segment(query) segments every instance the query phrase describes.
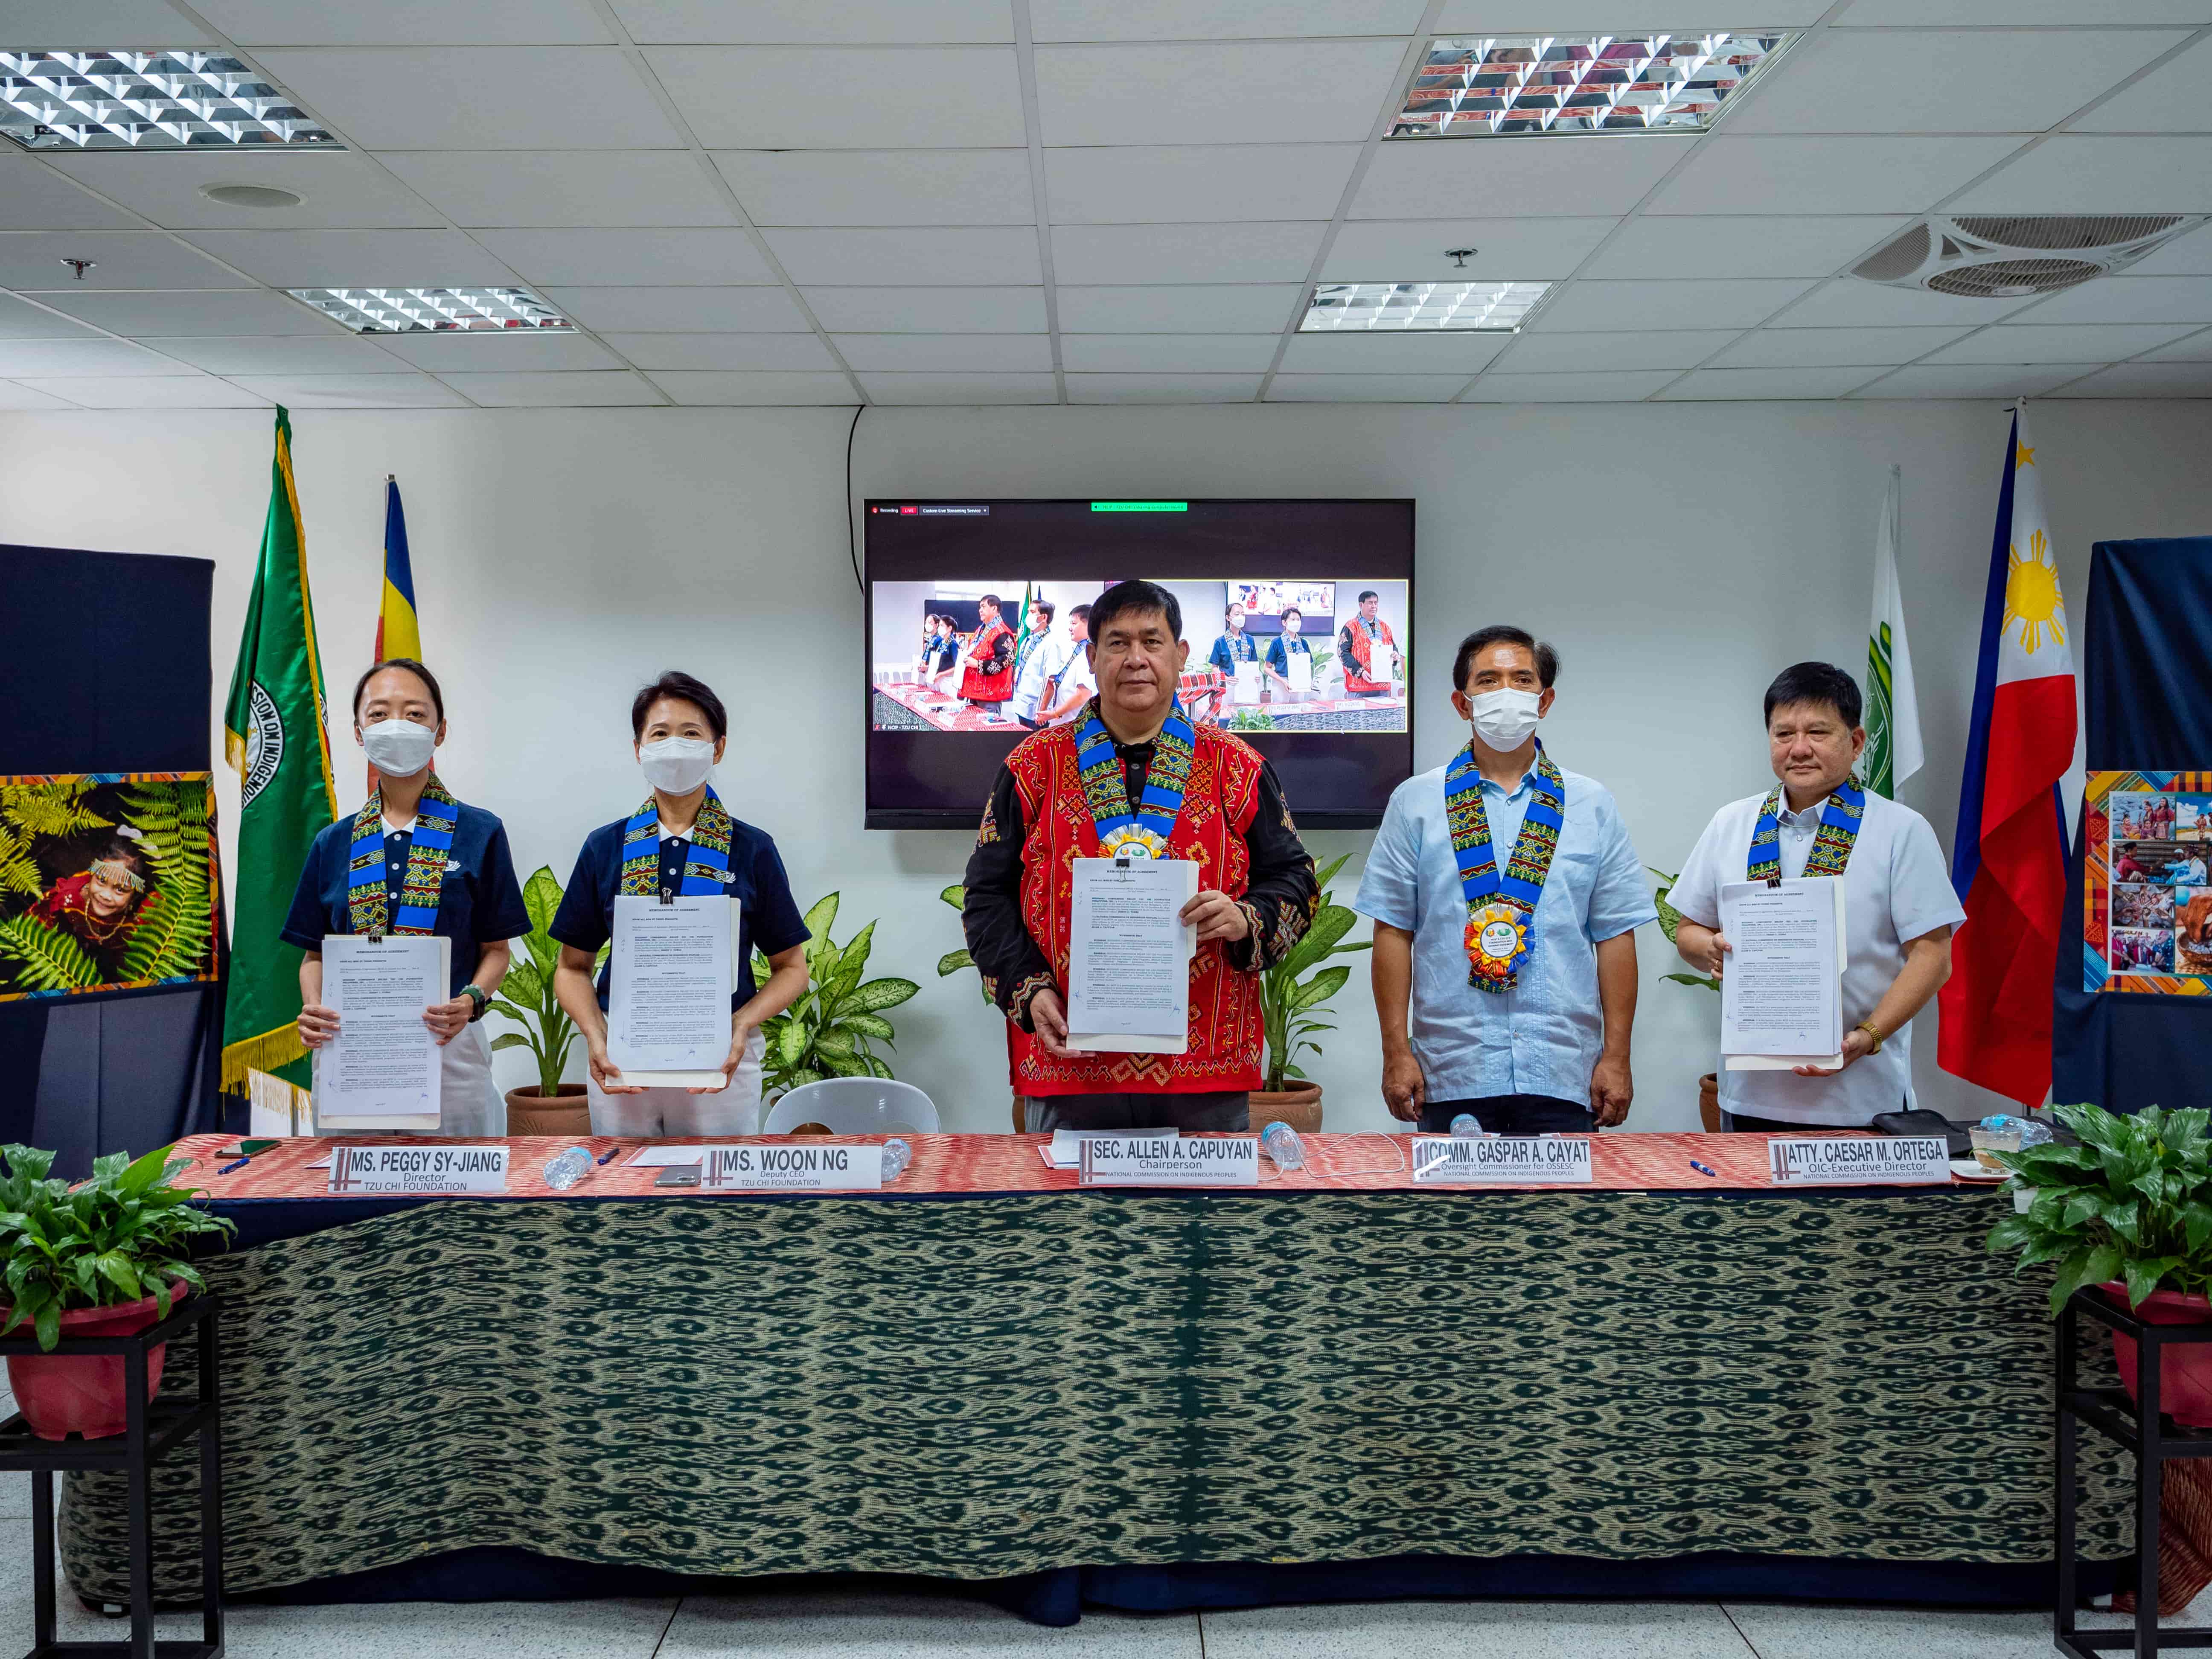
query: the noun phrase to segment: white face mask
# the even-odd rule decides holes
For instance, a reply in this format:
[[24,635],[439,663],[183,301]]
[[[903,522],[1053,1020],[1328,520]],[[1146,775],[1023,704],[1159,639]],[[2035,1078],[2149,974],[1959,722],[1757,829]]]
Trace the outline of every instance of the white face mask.
[[649,784],[673,796],[689,793],[707,781],[714,763],[713,742],[702,739],[672,738],[643,744],[639,750],[640,765]]
[[1531,735],[1539,722],[1539,693],[1509,688],[1479,693],[1469,698],[1472,722],[1476,733],[1493,750],[1506,753],[1516,750]]
[[421,771],[431,763],[437,740],[435,730],[406,720],[394,718],[376,722],[362,729],[362,743],[368,762],[381,774],[394,777],[407,777]]

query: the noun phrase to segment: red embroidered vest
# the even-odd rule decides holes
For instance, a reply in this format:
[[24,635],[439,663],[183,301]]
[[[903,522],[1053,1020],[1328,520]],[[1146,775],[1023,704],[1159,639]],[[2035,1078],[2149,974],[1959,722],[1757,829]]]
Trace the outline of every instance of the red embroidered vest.
[[1388,623],[1378,620],[1380,637],[1371,639],[1356,617],[1342,631],[1340,641],[1349,648],[1347,658],[1342,665],[1347,693],[1388,691],[1389,688],[1390,649],[1395,644]]
[[[1262,1020],[1257,975],[1231,968],[1218,939],[1200,944],[1190,969],[1188,1048],[1184,1054],[1103,1054],[1071,1060],[1051,1058],[1033,1041],[1019,1044],[1013,1066],[1016,1092],[1030,1096],[1114,1092],[1186,1093],[1257,1090],[1261,1085]],[[1006,762],[1019,793],[1025,830],[1021,896],[1024,921],[1048,957],[1064,1003],[1068,979],[1072,860],[1103,854],[1079,781],[1074,722],[1035,733],[1016,748]],[[1216,727],[1200,725],[1183,805],[1169,838],[1169,856],[1200,864],[1199,886],[1241,897],[1248,885],[1249,854],[1243,836],[1256,812],[1262,760],[1245,742]]]
[[1011,652],[1006,666],[994,675],[982,671],[1000,637],[1012,638],[1013,631],[1000,620],[995,619],[979,631],[964,660],[958,696],[967,700],[1005,702],[1012,696],[1014,678]]

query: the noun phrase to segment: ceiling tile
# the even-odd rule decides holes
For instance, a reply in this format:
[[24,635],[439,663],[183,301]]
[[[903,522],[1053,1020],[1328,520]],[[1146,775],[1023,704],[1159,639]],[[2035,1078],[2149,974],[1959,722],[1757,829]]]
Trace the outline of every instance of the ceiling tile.
[[[108,152],[57,157],[52,164],[131,210],[170,229],[436,227],[438,214],[368,157],[344,152],[308,151],[269,154],[189,149],[162,154]],[[230,206],[206,198],[203,189],[229,183],[284,189],[302,198],[298,206],[279,209]],[[0,211],[8,206],[4,185],[0,185]]]
[[637,333],[605,335],[605,343],[635,367],[659,378],[662,371],[826,371],[844,380],[827,345],[814,333]]
[[2127,268],[2126,274],[2132,276],[2179,275],[2212,275],[2212,226],[2190,230]]
[[1052,234],[1056,281],[1075,284],[1194,283],[1244,284],[1302,280],[1310,267],[1327,226],[1316,222],[1214,226],[1056,226]]
[[1750,327],[1758,325],[1814,285],[1802,279],[1682,279],[1664,281],[1577,281],[1559,293],[1539,313],[1530,327],[1542,332],[1651,328],[1715,329]]
[[1441,217],[1509,217],[1556,215],[1619,216],[1635,206],[1685,155],[1696,139],[1667,136],[1588,135],[1523,140],[1437,139],[1382,143],[1354,200],[1349,218],[1407,220]]
[[1601,372],[1550,374],[1486,374],[1475,382],[1463,400],[1471,403],[1504,403],[1566,401],[1639,402],[1676,377],[1673,370],[1610,373]]
[[2186,37],[2180,31],[1918,30],[1907,36],[1832,29],[1790,52],[1775,69],[1757,80],[1741,109],[1731,108],[1727,131],[1732,136],[1755,133],[2040,132],[2050,128]]
[[574,144],[585,130],[597,149],[651,149],[679,145],[680,137],[627,58],[616,46],[488,46],[289,48],[262,51],[257,58],[303,105],[334,125],[354,144],[369,150],[537,150]]
[[1881,373],[1879,367],[1839,367],[1757,368],[1700,370],[1691,373],[1661,394],[1662,400],[1765,399],[1826,399],[1839,397]]
[[1471,376],[1502,351],[1512,337],[1504,333],[1431,332],[1327,332],[1292,335],[1281,364],[1285,372],[1303,374],[1434,374],[1457,371]]
[[396,153],[380,158],[394,173],[459,224],[466,227],[566,228],[668,227],[732,224],[736,216],[689,152]]
[[2167,24],[2196,25],[2212,21],[2212,13],[2201,0],[1856,0],[1838,23],[1844,27],[1954,25],[2014,26],[2115,24],[2130,26]]
[[2212,361],[2212,328],[2187,335],[2172,343],[2146,355],[2146,361],[2202,362]]
[[[1435,29],[1437,33],[1626,33],[1684,27],[1683,9],[1677,0],[1447,0]],[[1831,0],[1764,0],[1749,15],[1732,9],[1729,19],[1714,19],[1712,8],[1692,11],[1692,15],[1717,26],[1801,27],[1814,21],[1830,7]]]
[[800,290],[823,329],[857,332],[963,333],[1043,333],[1048,330],[1042,287],[984,287],[933,288],[812,286]]
[[2212,112],[2207,110],[2203,88],[2212,57],[2202,42],[2155,70],[2069,127],[2069,131],[2149,133],[2212,131]]
[[255,278],[280,287],[365,286],[440,287],[514,283],[518,275],[460,232],[449,230],[320,230],[313,231],[199,231],[185,239]]
[[612,40],[586,0],[472,0],[459,5],[450,0],[378,0],[373,7],[320,4],[315,0],[198,0],[198,10],[233,40],[249,48],[279,46],[510,45],[595,44]]
[[649,376],[678,405],[853,405],[861,402],[850,380],[842,373],[680,371],[659,373]]
[[400,374],[305,374],[234,376],[234,383],[251,392],[290,408],[412,408],[467,406],[467,399],[429,375],[411,372]]
[[50,380],[27,379],[21,382],[36,390],[49,391],[85,407],[103,409],[207,408],[266,408],[271,400],[214,376],[201,374],[145,379],[125,377]]
[[558,373],[456,373],[441,377],[477,404],[488,407],[590,407],[661,404],[662,397],[644,376],[629,370]]
[[2060,395],[2070,398],[2197,398],[2212,397],[2212,363],[2132,363],[2111,367],[2066,387]]
[[1066,377],[1070,404],[1230,403],[1252,401],[1257,394],[1262,376],[1259,374],[1070,373]]
[[902,280],[921,285],[1032,285],[1042,282],[1036,234],[1031,229],[1004,228],[878,229],[785,228],[763,233],[793,283],[862,285]]
[[2019,143],[2011,137],[1814,137],[1762,135],[1714,137],[1658,194],[1649,210],[1659,214],[1867,214],[1923,211],[2001,159]]
[[1333,217],[1359,151],[1358,144],[1275,144],[1270,145],[1127,146],[1048,150],[1044,155],[1051,218],[1055,224],[1321,220]]
[[1861,389],[1855,396],[1867,399],[1929,398],[1978,399],[2037,396],[2097,366],[2083,364],[2061,367],[1931,366],[1916,365],[1897,369]]
[[118,335],[137,337],[262,334],[342,335],[343,326],[301,302],[266,290],[246,291],[185,291],[57,294],[46,297],[48,303],[94,325]]
[[1747,334],[1715,360],[1712,367],[1727,368],[1866,366],[1888,366],[1911,362],[1957,339],[1966,329],[1957,327],[1768,328]]
[[1301,283],[1261,284],[1059,286],[1056,295],[1062,334],[1121,332],[1221,334],[1247,332],[1280,333],[1305,294]]
[[43,51],[70,50],[97,45],[113,46],[131,43],[176,46],[210,43],[212,36],[185,21],[161,0],[12,0],[0,13],[0,49]]
[[1424,9],[1422,0],[1030,0],[1033,38],[1040,41],[1133,41],[1407,34],[1417,27]]
[[1583,274],[1597,277],[1758,277],[1826,276],[1849,266],[1912,222],[1904,216],[1639,216],[1626,222]]
[[[0,287],[20,290],[149,289],[237,288],[241,281],[236,274],[159,232],[119,233],[0,231]],[[71,257],[94,262],[80,280],[64,261]]]
[[410,366],[365,337],[331,338],[284,336],[245,336],[163,340],[161,349],[166,355],[203,370],[227,376],[353,374],[410,374]]
[[871,401],[891,404],[1051,404],[1058,400],[1058,390],[1050,374],[972,374],[872,373],[859,376]]
[[2196,331],[2196,324],[2047,325],[2027,322],[1988,328],[1940,351],[1931,362],[2014,365],[2094,362],[2116,362],[2165,344]]
[[1739,337],[1735,329],[1715,330],[1640,330],[1631,331],[1553,334],[1525,333],[1516,336],[1510,349],[1498,360],[1500,372],[1527,373],[1589,372],[1691,368]]
[[764,226],[988,226],[1033,224],[1034,212],[1028,156],[1022,149],[896,151],[718,151],[713,158],[756,224]]
[[544,296],[574,319],[593,330],[641,331],[808,331],[807,320],[786,290],[779,287],[743,286],[702,287],[599,287],[552,288]]
[[0,380],[0,409],[12,411],[28,410],[65,410],[79,406],[66,399],[10,381]]
[[1278,374],[1269,385],[1267,402],[1447,403],[1468,384],[1467,375],[1303,374]]
[[406,363],[437,374],[474,372],[524,372],[622,368],[623,364],[614,353],[585,333],[560,331],[508,331],[497,333],[464,331],[376,337],[384,349]]
[[1011,43],[1014,38],[1009,0],[930,0],[927,5],[910,0],[842,0],[833,6],[817,0],[614,0],[613,8],[636,41],[645,44],[911,44]]
[[2033,302],[2031,299],[1977,299],[1943,295],[1931,290],[1896,288],[1851,277],[1842,277],[1818,286],[1777,320],[1781,327],[1838,327],[1974,325],[1995,321]]
[[70,230],[139,228],[139,222],[129,214],[99,200],[67,175],[60,174],[38,161],[0,155],[0,225],[13,228]]
[[[1475,280],[1509,281],[1559,280],[1571,276],[1620,221],[1612,218],[1546,217],[1499,220],[1348,222],[1340,227],[1323,266],[1323,280],[1379,282]],[[1447,257],[1447,249],[1469,252],[1463,262]]]
[[2212,159],[2203,139],[2190,137],[2075,136],[2061,134],[2042,142],[1949,205],[1951,212],[2212,212]]
[[1255,43],[1037,46],[1034,55],[1042,142],[1048,146],[1260,143],[1365,140],[1377,124],[1407,49],[1402,40],[1370,40]]
[[2050,297],[2019,319],[2023,323],[2043,325],[2082,322],[2107,323],[2212,323],[2212,276],[2120,276],[2095,279]]
[[810,47],[799,46],[676,46],[651,48],[645,56],[700,143],[714,149],[896,149],[951,147],[1020,147],[1026,143],[1016,57],[1010,46]]
[[681,229],[606,229],[484,230],[475,238],[530,284],[617,285],[648,279],[654,285],[728,285],[773,283],[778,280],[771,266],[743,228],[704,228]]
[[1049,372],[1052,367],[1051,341],[1046,335],[970,334],[844,334],[832,337],[834,344],[848,366],[857,371]]
[[150,349],[120,341],[94,337],[77,339],[0,339],[0,374],[10,377],[135,376],[189,375],[196,372],[191,366],[173,361]]
[[1209,336],[1186,334],[1147,335],[1118,333],[1061,336],[1062,364],[1071,374],[1141,372],[1237,373],[1265,371],[1273,361],[1280,335],[1263,333]]
[[64,318],[29,301],[0,295],[0,340],[26,338],[68,338],[81,339],[96,337],[91,330],[71,319]]

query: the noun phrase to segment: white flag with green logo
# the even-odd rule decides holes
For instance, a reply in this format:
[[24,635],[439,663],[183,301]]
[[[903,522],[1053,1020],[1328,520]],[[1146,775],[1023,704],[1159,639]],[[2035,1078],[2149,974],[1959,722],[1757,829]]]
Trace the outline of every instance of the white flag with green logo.
[[1875,551],[1866,690],[1865,727],[1869,737],[1861,768],[1866,788],[1893,799],[1897,787],[1921,768],[1924,759],[1917,699],[1895,559],[1900,513],[1901,468],[1893,466],[1880,525]]

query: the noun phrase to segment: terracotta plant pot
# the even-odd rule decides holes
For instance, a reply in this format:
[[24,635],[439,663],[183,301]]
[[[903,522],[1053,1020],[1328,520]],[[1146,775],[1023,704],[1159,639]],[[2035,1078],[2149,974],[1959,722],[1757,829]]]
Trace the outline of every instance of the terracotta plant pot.
[[[121,1355],[9,1355],[6,1363],[9,1387],[30,1430],[40,1437],[58,1441],[75,1433],[88,1440],[122,1435],[128,1428],[125,1360]],[[64,1311],[59,1317],[64,1337],[113,1337],[131,1334],[157,1322],[156,1302],[151,1295],[131,1304]],[[158,1391],[166,1360],[165,1342],[150,1349],[146,1369],[146,1397],[150,1401]],[[171,1285],[172,1310],[188,1288],[179,1280]]]
[[548,1097],[533,1087],[507,1091],[505,1097],[507,1111],[507,1133],[517,1136],[583,1137],[591,1132],[586,1085],[563,1083],[556,1097]]
[[[2212,1427],[2212,1347],[2190,1345],[2166,1347],[2161,1351],[2159,1393],[2161,1411],[2182,1426]],[[2166,1325],[2202,1323],[2212,1319],[2212,1304],[2204,1295],[2154,1290],[2135,1312],[2146,1323]],[[2131,1401],[2136,1398],[2137,1342],[2117,1331],[2112,1334],[2116,1358],[2124,1386]],[[2097,1286],[2111,1301],[2124,1310],[2128,1304],[2125,1284],[2112,1280]]]
[[1279,1092],[1255,1091],[1249,1095],[1249,1127],[1254,1133],[1262,1131],[1270,1121],[1283,1121],[1302,1136],[1319,1133],[1322,1123],[1322,1085],[1308,1084]]
[[1699,1078],[1699,1114],[1702,1126],[1705,1133],[1720,1133],[1722,1127],[1717,1073],[1706,1073]]

